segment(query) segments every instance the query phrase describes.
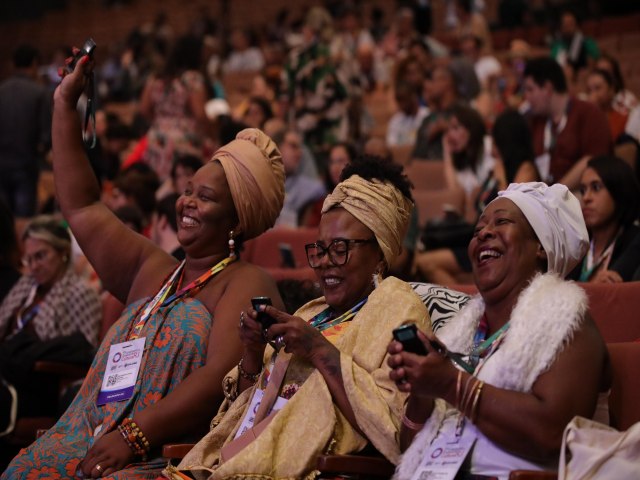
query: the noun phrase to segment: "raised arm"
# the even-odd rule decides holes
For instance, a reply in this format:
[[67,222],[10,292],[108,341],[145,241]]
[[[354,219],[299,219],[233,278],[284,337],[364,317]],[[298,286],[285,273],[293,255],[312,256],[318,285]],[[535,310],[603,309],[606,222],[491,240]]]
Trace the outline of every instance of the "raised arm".
[[100,188],[85,153],[82,139],[80,119],[77,110],[77,103],[87,81],[87,74],[93,69],[87,57],[84,57],[77,65],[73,73],[67,75],[55,91],[52,128],[52,143],[54,178],[57,196],[64,216],[79,244],[105,286],[110,291],[121,301],[126,301],[135,278],[145,260],[155,253],[164,258],[162,251],[151,243],[125,226],[100,200]]

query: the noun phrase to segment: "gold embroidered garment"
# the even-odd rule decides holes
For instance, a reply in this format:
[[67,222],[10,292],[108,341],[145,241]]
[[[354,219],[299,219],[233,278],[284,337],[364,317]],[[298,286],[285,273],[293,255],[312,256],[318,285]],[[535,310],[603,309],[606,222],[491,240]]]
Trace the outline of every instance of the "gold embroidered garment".
[[[256,387],[247,389],[231,404],[225,403],[220,409],[225,413],[215,418],[220,422],[194,448],[179,465],[179,470],[189,470],[199,479],[230,479],[253,478],[276,479],[313,478],[316,458],[323,453],[345,454],[359,451],[367,445],[367,440],[390,461],[397,463],[400,456],[398,438],[405,394],[399,392],[389,377],[386,351],[394,328],[404,323],[415,322],[422,331],[429,328],[428,315],[424,305],[408,284],[390,276],[379,284],[368,300],[335,343],[341,354],[341,373],[345,389],[359,425],[366,439],[352,427],[333,402],[331,394],[321,374],[308,363],[296,357],[292,358],[280,393],[295,384],[300,385],[297,392],[279,412],[259,437],[228,461],[220,465],[220,448],[232,440],[243,419]],[[328,307],[323,297],[306,304],[296,314],[307,321]],[[273,350],[268,346],[265,355],[265,365],[269,364]],[[228,374],[237,382],[237,368]],[[263,383],[260,378],[256,385]]]

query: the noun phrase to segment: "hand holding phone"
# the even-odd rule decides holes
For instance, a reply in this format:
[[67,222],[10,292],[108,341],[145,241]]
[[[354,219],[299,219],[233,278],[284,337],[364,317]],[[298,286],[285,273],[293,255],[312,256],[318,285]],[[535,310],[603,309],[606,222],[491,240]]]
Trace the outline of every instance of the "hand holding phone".
[[409,324],[402,325],[393,330],[393,335],[394,339],[401,343],[404,351],[420,355],[427,355],[428,352],[417,333],[417,328],[415,324],[411,323]]
[[77,63],[83,56],[87,55],[91,58],[93,58],[93,53],[96,47],[96,42],[92,38],[88,38],[85,42],[83,46],[74,56],[72,60],[66,67],[68,73],[73,72]]
[[276,322],[275,320],[263,311],[260,307],[264,305],[272,306],[272,302],[270,298],[265,296],[259,297],[254,297],[250,300],[254,309],[257,313],[257,319],[261,324],[263,329],[266,330],[267,329]]

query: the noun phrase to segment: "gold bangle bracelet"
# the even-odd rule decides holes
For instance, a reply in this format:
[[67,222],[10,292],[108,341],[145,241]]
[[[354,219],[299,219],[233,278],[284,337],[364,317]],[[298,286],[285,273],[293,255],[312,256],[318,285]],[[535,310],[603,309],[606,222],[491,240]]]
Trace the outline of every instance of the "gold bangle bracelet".
[[411,430],[416,431],[417,431],[421,430],[425,423],[418,423],[414,422],[407,417],[404,413],[402,419],[402,424]]
[[471,411],[469,417],[470,419],[474,424],[477,419],[477,409],[478,403],[484,383],[483,381],[480,381],[475,393],[475,396],[471,407]]

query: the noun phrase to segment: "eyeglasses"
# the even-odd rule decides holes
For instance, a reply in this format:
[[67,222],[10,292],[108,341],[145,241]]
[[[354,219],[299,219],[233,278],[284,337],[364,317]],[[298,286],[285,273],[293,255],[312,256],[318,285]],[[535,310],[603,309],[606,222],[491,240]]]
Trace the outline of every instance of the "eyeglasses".
[[349,249],[350,245],[376,243],[376,238],[364,239],[348,239],[338,238],[331,241],[327,248],[318,243],[313,243],[305,245],[305,249],[308,262],[311,268],[318,268],[320,265],[324,256],[328,254],[330,262],[335,266],[341,266],[346,264],[348,260]]
[[47,249],[43,250],[40,250],[31,255],[25,255],[21,260],[23,267],[29,267],[33,263],[41,263],[47,259],[50,255],[51,251],[52,250]]

